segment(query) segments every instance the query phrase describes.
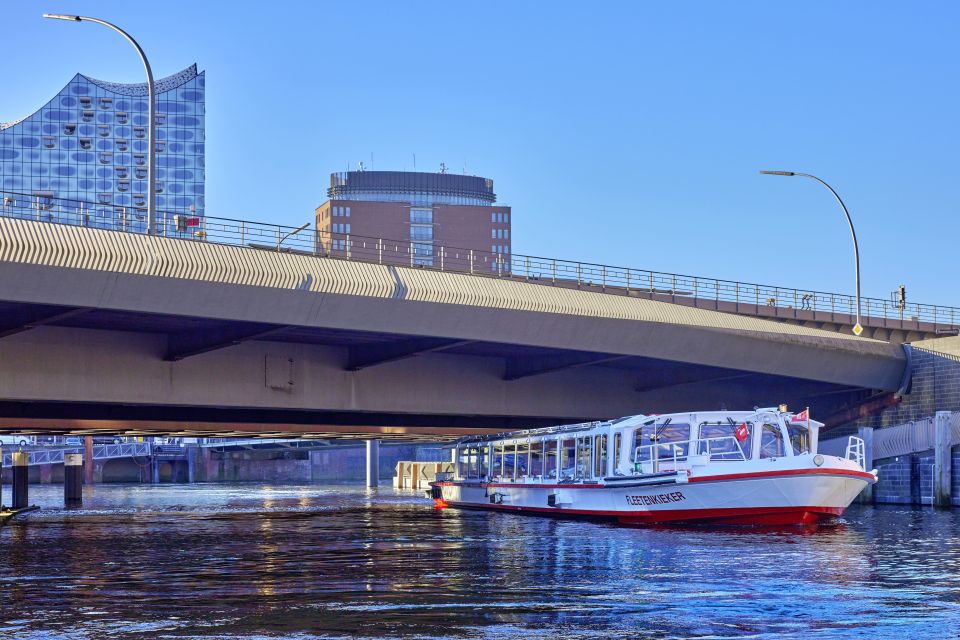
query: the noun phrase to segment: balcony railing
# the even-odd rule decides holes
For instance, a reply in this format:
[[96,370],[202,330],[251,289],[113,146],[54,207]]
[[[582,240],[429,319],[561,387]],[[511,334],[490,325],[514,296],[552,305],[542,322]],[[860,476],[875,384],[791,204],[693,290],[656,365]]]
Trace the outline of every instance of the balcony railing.
[[[856,310],[855,296],[806,289],[758,284],[503,252],[442,246],[432,241],[376,238],[219,217],[205,216],[189,211],[157,211],[157,234],[170,238],[359,261],[474,274],[651,299],[753,315],[796,318],[843,323],[851,322]],[[0,191],[0,215],[77,226],[123,231],[142,231],[145,227],[143,208],[57,198],[47,193],[29,194]],[[865,326],[889,326],[952,334],[960,324],[960,308],[862,297],[861,312]]]

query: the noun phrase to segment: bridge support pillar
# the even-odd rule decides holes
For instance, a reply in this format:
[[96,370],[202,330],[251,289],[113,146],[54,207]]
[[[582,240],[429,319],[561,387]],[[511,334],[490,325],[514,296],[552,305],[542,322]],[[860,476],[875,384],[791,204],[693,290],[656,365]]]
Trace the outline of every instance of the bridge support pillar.
[[28,452],[20,451],[12,453],[12,509],[20,509],[28,507]]
[[374,439],[366,440],[366,487],[376,487],[379,483],[379,440]]
[[39,466],[40,484],[50,484],[52,481],[52,464],[44,464]]
[[205,480],[205,454],[207,450],[198,446],[191,446],[186,449],[188,479],[188,483],[193,483]]
[[160,464],[159,460],[155,457],[152,458],[150,467],[151,473],[151,483],[155,484],[159,484],[160,480]]
[[84,471],[84,483],[88,485],[92,486],[94,482],[94,467],[93,444],[93,437],[88,435],[84,437],[83,467]]
[[[869,472],[873,469],[874,461],[874,427],[859,427],[857,436],[863,440],[864,444],[864,469]],[[868,485],[859,495],[857,499],[860,504],[873,504],[873,485]]]
[[933,502],[935,506],[947,508],[951,507],[951,477],[952,473],[951,440],[951,411],[939,411],[935,413],[934,423],[935,435],[934,458],[934,498]]
[[64,455],[64,503],[66,508],[75,507],[82,506],[83,467],[83,455],[74,453]]

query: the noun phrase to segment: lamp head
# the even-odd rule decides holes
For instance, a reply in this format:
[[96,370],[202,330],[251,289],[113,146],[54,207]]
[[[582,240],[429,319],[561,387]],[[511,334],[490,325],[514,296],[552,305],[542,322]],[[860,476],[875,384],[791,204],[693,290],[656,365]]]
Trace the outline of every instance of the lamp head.
[[78,22],[82,20],[82,17],[77,15],[51,14],[49,13],[44,13],[43,16],[44,18],[53,19],[57,19],[71,21],[76,21]]
[[795,172],[783,171],[761,170],[759,173],[767,175],[791,176],[795,176],[796,174]]

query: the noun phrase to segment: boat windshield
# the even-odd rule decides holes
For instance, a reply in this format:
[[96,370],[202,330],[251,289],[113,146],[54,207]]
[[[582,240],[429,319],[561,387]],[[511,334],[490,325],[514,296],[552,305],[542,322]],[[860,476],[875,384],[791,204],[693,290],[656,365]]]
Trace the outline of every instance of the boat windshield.
[[787,428],[793,453],[795,455],[805,454],[810,452],[810,442],[809,431],[806,425],[800,424],[788,424]]
[[764,423],[761,429],[760,452],[760,458],[773,458],[785,456],[785,448],[780,425],[773,423]]
[[698,454],[709,456],[709,460],[738,461],[750,459],[752,454],[752,441],[753,423],[737,423],[732,421],[712,423],[702,423],[699,428]]
[[645,425],[636,431],[634,437],[634,449],[636,453],[636,462],[646,462],[655,457],[671,457],[676,449],[676,455],[681,458],[687,458],[691,431],[689,423],[675,423],[667,421],[652,425]]

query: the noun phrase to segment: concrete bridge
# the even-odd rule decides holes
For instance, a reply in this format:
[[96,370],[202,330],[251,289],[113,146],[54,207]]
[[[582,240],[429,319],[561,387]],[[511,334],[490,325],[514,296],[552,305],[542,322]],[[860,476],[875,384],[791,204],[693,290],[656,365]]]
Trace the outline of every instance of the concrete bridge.
[[494,277],[263,250],[0,217],[0,429],[41,432],[209,435],[287,435],[428,438],[650,412],[721,406],[738,407],[784,403],[813,407],[819,417],[849,410],[866,401],[904,389],[910,377],[906,352],[900,344],[777,320],[667,302],[654,295],[639,297],[526,281],[517,277]]

